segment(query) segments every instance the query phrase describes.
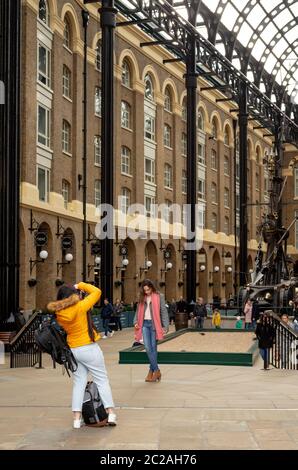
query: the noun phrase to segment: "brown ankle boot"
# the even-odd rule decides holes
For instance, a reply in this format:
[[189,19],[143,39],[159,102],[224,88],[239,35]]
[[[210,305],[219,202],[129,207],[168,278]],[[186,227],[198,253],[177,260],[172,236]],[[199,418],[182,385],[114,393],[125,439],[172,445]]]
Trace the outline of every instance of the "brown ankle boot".
[[148,373],[147,377],[145,379],[146,382],[151,382],[152,380],[153,372],[150,370]]
[[158,370],[153,372],[152,378],[152,382],[157,382],[161,380],[161,373],[159,369]]

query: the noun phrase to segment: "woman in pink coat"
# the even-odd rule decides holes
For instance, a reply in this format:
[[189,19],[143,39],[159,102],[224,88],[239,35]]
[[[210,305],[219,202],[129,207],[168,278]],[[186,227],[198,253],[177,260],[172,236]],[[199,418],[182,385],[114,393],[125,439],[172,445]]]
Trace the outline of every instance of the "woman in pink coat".
[[244,308],[245,322],[245,329],[249,329],[251,328],[252,320],[252,311],[253,305],[251,300],[249,299],[248,299],[245,304]]

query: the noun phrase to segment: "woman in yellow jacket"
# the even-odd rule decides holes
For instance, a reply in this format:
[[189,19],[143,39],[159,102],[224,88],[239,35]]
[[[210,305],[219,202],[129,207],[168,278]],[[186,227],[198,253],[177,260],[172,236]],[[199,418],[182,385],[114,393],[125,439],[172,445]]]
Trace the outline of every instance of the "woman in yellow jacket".
[[221,325],[221,317],[220,313],[218,309],[216,309],[213,311],[212,320],[212,325],[215,326],[216,329],[220,329]]
[[[74,415],[74,420],[73,424],[74,428],[80,428],[81,422],[81,414],[84,394],[88,376],[88,372],[92,373],[93,379],[97,386],[104,406],[108,413],[108,425],[116,425],[116,415],[114,411],[114,405],[110,386],[105,366],[103,354],[99,346],[96,342],[99,338],[98,333],[92,328],[91,313],[88,311],[99,301],[101,294],[101,290],[92,285],[81,282],[73,287],[63,286],[59,289],[56,302],[51,302],[48,306],[48,310],[55,312],[58,323],[64,328],[67,334],[67,342],[78,364],[78,368],[73,374],[72,410]],[[88,294],[83,300],[79,299],[78,290]]]

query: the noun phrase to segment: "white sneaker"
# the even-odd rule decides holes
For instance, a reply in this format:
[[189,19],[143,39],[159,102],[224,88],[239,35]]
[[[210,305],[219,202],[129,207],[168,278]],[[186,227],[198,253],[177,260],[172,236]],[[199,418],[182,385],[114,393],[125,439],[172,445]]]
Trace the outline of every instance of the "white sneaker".
[[116,414],[113,413],[109,413],[108,416],[108,425],[111,426],[116,426],[117,424],[117,418]]
[[81,426],[81,419],[75,419],[73,422],[73,428],[75,429],[79,429]]
[[110,331],[112,332],[108,333],[109,337],[112,337],[114,335],[114,331]]
[[105,335],[104,336],[103,334],[102,339],[107,339],[109,337]]

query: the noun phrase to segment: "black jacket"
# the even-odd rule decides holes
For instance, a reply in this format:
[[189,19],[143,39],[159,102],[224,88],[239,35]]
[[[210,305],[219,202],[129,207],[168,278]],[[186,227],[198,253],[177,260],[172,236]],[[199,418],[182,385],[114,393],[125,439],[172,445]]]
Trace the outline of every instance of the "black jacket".
[[203,317],[201,318],[207,317],[207,310],[205,305],[203,304],[196,304],[194,308],[194,316],[199,317]]
[[110,318],[113,312],[113,308],[111,304],[110,303],[106,305],[103,306],[101,314],[102,319],[106,319]]
[[259,341],[259,348],[263,349],[267,349],[272,347],[274,342],[275,335],[275,331],[273,327],[273,326],[268,323],[264,324],[262,323],[258,323],[257,326],[256,331],[256,335]]
[[188,312],[188,303],[186,301],[182,300],[177,302],[177,311],[180,312]]

